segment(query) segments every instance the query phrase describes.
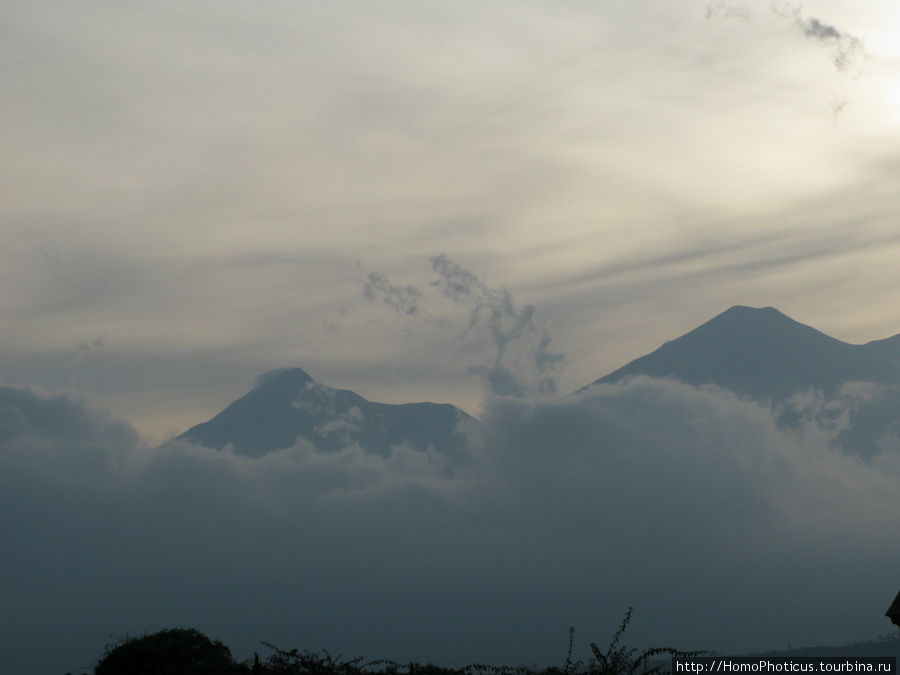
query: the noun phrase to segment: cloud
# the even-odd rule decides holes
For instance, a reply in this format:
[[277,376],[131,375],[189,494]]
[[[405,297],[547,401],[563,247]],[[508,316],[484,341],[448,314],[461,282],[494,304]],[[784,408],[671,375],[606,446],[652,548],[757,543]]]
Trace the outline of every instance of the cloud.
[[335,437],[345,445],[349,443],[350,434],[360,432],[365,421],[365,417],[360,408],[354,406],[344,413],[339,414],[327,422],[314,428],[314,433],[321,437]]
[[367,299],[372,300],[377,296],[382,298],[383,302],[394,310],[407,315],[415,315],[419,313],[419,304],[421,300],[421,291],[415,287],[410,285],[404,287],[392,285],[383,273],[371,272],[364,284],[364,294]]
[[[566,357],[549,350],[551,339],[549,332],[535,321],[533,304],[517,307],[508,290],[489,287],[476,275],[445,255],[439,255],[428,259],[437,278],[430,284],[442,297],[468,310],[468,323],[462,334],[462,338],[482,329],[488,332],[494,353],[491,362],[470,366],[469,372],[480,376],[489,394],[505,396],[517,396],[554,394],[557,390],[558,378]],[[414,286],[396,287],[382,274],[371,273],[364,285],[364,296],[372,301],[379,296],[388,306],[402,314],[413,315],[443,325],[447,322],[438,318],[438,304]]]
[[311,414],[319,414],[334,415],[337,411],[335,405],[335,396],[337,391],[314,381],[307,381],[305,385],[305,392],[300,395],[290,404],[293,408],[304,411]]
[[864,44],[861,39],[847,33],[842,32],[830,25],[825,24],[814,18],[810,18],[802,25],[805,37],[825,42],[833,47],[833,64],[837,70],[844,72],[856,65],[858,61],[865,58]]
[[803,17],[801,5],[794,5],[784,2],[772,2],[772,9],[779,17],[791,19],[806,38],[816,41],[832,49],[832,63],[837,70],[843,73],[850,72],[858,74],[861,61],[867,58],[863,40],[849,33],[843,31],[814,17]]
[[[529,3],[528,11],[503,3],[490,7],[405,4],[393,11],[320,5],[311,11],[287,2],[264,14],[204,3],[172,13],[147,3],[115,6],[93,0],[75,15],[64,5],[17,6],[3,51],[9,70],[4,147],[21,160],[8,179],[4,203],[1,373],[9,381],[87,388],[159,439],[202,420],[261,370],[286,362],[346,374],[344,382],[399,402],[440,381],[434,397],[474,409],[481,381],[436,370],[444,353],[429,346],[409,351],[363,314],[353,261],[364,255],[375,269],[431,292],[426,282],[402,272],[411,250],[438,250],[471,267],[475,257],[521,261],[503,282],[517,299],[558,315],[582,302],[554,331],[550,352],[566,351],[566,371],[600,374],[660,339],[658,324],[691,327],[685,316],[701,317],[747,298],[778,304],[840,327],[853,325],[863,291],[870,307],[897,306],[890,264],[847,264],[863,276],[837,298],[785,263],[784,284],[759,287],[775,275],[720,276],[714,250],[693,269],[711,262],[719,283],[652,276],[639,288],[589,279],[576,291],[548,298],[546,280],[696,242],[701,229],[711,234],[702,245],[799,229],[779,217],[793,204],[808,210],[810,241],[840,207],[851,231],[863,217],[892,232],[897,202],[890,169],[873,170],[896,145],[888,141],[860,145],[807,117],[808,87],[783,87],[784,77],[809,74],[796,50],[771,69],[778,45],[763,31],[776,22],[828,70],[831,47],[753,5],[755,23],[731,35],[694,32],[707,4],[667,3],[651,10],[639,3]],[[875,91],[842,121],[876,138],[894,138],[893,115]],[[891,14],[884,5],[857,15],[852,26],[809,5],[813,15],[872,42]],[[104,333],[109,341],[75,367],[59,368],[55,359],[75,360],[73,346]],[[877,337],[893,318],[882,310],[878,325],[856,323],[855,335]],[[750,2],[711,3],[722,20]],[[401,312],[422,307],[416,296],[405,293]],[[600,339],[604,351],[572,346]],[[466,360],[490,373],[490,358]],[[501,274],[479,262],[478,276]],[[834,92],[824,92],[821,113]]]
[[90,341],[82,342],[78,344],[77,349],[82,353],[91,351],[97,349],[102,348],[104,345],[105,337],[101,336]]
[[838,117],[843,111],[850,102],[848,98],[836,98],[832,100],[830,104],[832,115],[836,123]]
[[[522,396],[530,393],[555,394],[557,387],[556,369],[564,362],[564,355],[550,353],[548,349],[551,338],[546,330],[538,328],[534,321],[534,305],[528,305],[517,309],[509,292],[504,289],[490,289],[475,275],[442,254],[430,259],[433,269],[439,276],[432,284],[445,296],[460,304],[470,307],[469,331],[480,324],[487,324],[496,350],[493,364],[472,367],[471,371],[480,375],[492,394]],[[510,361],[515,361],[517,366],[509,367]]]
[[717,0],[708,5],[706,9],[706,19],[721,18],[736,18],[744,20],[750,20],[752,13],[748,7],[741,5],[735,5],[730,3],[725,0]]
[[0,442],[7,444],[20,442],[39,443],[56,443],[74,447],[84,444],[98,444],[104,447],[117,448],[131,448],[138,442],[138,435],[126,424],[89,411],[76,399],[64,394],[47,395],[28,388],[0,386]]
[[[111,636],[188,624],[227,642],[239,656],[249,656],[262,639],[289,647],[334,649],[346,654],[455,663],[559,663],[567,626],[574,624],[584,641],[606,639],[629,603],[637,608],[627,639],[633,645],[665,644],[730,651],[856,640],[883,632],[883,606],[894,589],[900,557],[891,536],[900,517],[900,459],[895,433],[884,433],[877,452],[865,461],[842,452],[833,414],[812,397],[797,431],[782,428],[772,410],[717,389],[639,377],[621,384],[596,386],[583,395],[540,399],[491,397],[482,424],[466,428],[473,464],[447,473],[440,457],[398,446],[385,458],[353,445],[321,453],[308,440],[258,459],[177,443],[151,450],[129,429],[71,398],[6,387],[2,389],[0,460],[0,537],[4,552],[0,591],[4,600],[0,644],[10,669],[37,674],[87,668]],[[857,388],[846,392],[847,402],[879,394]]]

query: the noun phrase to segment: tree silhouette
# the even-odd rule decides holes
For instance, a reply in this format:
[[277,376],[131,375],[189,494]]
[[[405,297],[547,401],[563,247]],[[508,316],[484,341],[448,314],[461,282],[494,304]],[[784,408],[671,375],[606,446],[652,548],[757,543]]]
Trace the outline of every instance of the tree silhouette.
[[220,642],[211,640],[195,629],[170,629],[139,637],[127,639],[107,652],[94,668],[94,675],[227,675],[247,672],[246,667],[233,661],[229,648]]

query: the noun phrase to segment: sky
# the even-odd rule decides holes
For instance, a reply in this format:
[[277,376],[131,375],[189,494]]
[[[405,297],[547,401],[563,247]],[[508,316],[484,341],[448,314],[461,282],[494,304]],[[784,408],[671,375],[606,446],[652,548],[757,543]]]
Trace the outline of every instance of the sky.
[[443,307],[442,323],[396,314],[363,294],[370,273],[383,275],[394,284],[426,288],[436,279],[429,259],[442,254],[534,310],[565,360],[560,389],[575,390],[736,304],[774,307],[841,340],[861,343],[899,333],[900,286],[897,171],[900,160],[900,11],[894,2],[733,3],[729,2],[425,2],[333,3],[285,2],[4,2],[2,95],[3,199],[0,203],[0,381],[83,392],[158,443],[209,417],[248,389],[254,377],[274,367],[299,365],[323,382],[387,402],[430,400],[453,403],[477,415],[483,404],[483,383],[468,371],[485,360],[484,345],[466,331],[466,308]]
[[[6,631],[41,655],[42,635],[60,636],[86,667],[111,633],[163,628],[175,618],[252,652],[254,639],[402,659],[404,631],[418,630],[419,658],[545,659],[557,647],[562,661],[569,624],[601,644],[634,603],[636,639],[724,649],[870,637],[881,624],[869,616],[899,560],[882,535],[900,520],[896,437],[883,437],[880,453],[864,463],[841,454],[832,428],[812,417],[802,433],[784,433],[767,409],[724,393],[645,379],[571,399],[570,393],[734,305],[771,306],[842,341],[861,343],[900,334],[900,7],[894,0],[781,2],[679,1],[301,2],[0,1],[0,179],[0,433],[3,512],[30,514],[24,526],[8,516],[0,524],[15,556],[5,570]],[[303,444],[257,461],[182,444],[155,446],[220,411],[270,368],[299,365],[319,381],[383,402],[451,402],[485,422],[470,438],[481,471],[457,474],[408,452],[377,461],[355,447],[325,458]],[[370,618],[395,601],[397,617],[362,627],[345,622],[355,601]],[[461,626],[457,645],[440,644],[445,623]],[[315,625],[296,616],[310,606],[326,618]],[[728,621],[759,628],[735,640]],[[318,558],[278,537],[330,551]],[[813,608],[819,618],[807,626],[796,606]],[[796,569],[813,570],[793,596]],[[601,460],[590,453],[598,437],[609,451]],[[35,599],[47,587],[69,600]],[[753,603],[768,589],[773,612]],[[300,580],[325,579],[315,592]]]

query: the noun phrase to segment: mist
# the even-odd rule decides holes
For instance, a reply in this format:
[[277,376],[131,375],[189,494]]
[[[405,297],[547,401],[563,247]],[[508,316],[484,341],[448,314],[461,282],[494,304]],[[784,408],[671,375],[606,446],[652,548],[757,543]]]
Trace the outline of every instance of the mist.
[[796,430],[781,429],[773,410],[720,389],[641,377],[617,384],[595,386],[582,395],[551,398],[488,397],[481,423],[464,427],[472,463],[449,467],[434,455],[397,445],[387,458],[355,445],[324,453],[306,442],[256,458],[180,443],[153,449],[123,422],[111,419],[72,396],[11,387],[0,388],[0,498],[3,504],[2,646],[5,662],[15,672],[50,673],[89,667],[114,638],[178,626],[196,628],[228,644],[240,659],[265,650],[257,641],[371,658],[413,659],[460,666],[475,661],[503,664],[560,663],[565,657],[567,628],[576,626],[576,656],[587,657],[587,641],[606,641],[630,604],[636,609],[627,644],[738,651],[867,639],[884,631],[883,606],[893,591],[900,559],[893,534],[900,519],[900,446],[886,438],[867,460],[843,452],[827,419],[808,414]]

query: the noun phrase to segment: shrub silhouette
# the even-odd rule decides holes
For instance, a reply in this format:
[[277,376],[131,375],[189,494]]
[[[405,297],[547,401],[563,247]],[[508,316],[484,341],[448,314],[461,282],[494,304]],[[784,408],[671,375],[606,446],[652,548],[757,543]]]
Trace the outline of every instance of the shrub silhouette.
[[229,648],[218,641],[212,641],[197,630],[191,629],[170,629],[139,637],[129,638],[107,651],[94,668],[94,675],[229,675],[233,673],[247,673],[246,667],[233,661]]
[[[703,651],[684,651],[668,647],[660,647],[648,649],[638,654],[638,650],[617,646],[631,619],[632,607],[629,607],[619,628],[605,653],[594,643],[589,643],[594,657],[588,668],[588,675],[633,675],[638,672],[648,675],[657,675],[667,668],[667,663],[660,663],[650,666],[651,659],[657,659],[663,655],[689,657],[697,656],[707,653]],[[570,662],[567,658],[567,673]]]
[[668,664],[660,658],[666,656],[696,656],[706,652],[687,652],[670,648],[653,648],[641,652],[618,645],[631,619],[632,607],[628,609],[622,622],[605,653],[595,643],[589,643],[594,657],[587,663],[573,660],[574,628],[569,629],[568,652],[563,668],[553,666],[543,669],[523,667],[501,667],[476,663],[460,668],[447,668],[429,664],[410,663],[404,664],[389,660],[380,660],[363,663],[362,657],[344,660],[341,656],[333,657],[326,649],[318,652],[281,649],[267,642],[261,643],[275,652],[262,661],[256,653],[252,662],[235,662],[228,647],[218,641],[211,640],[195,629],[172,629],[125,640],[113,647],[109,647],[94,669],[94,675],[247,675],[253,673],[261,675],[661,675]]
[[311,675],[357,675],[362,673],[361,664],[364,658],[358,657],[343,661],[341,656],[333,657],[327,650],[323,649],[318,652],[294,649],[287,651],[267,642],[261,642],[275,652],[266,659],[263,666],[256,666],[258,672],[269,673],[273,675],[292,675],[296,674]]

